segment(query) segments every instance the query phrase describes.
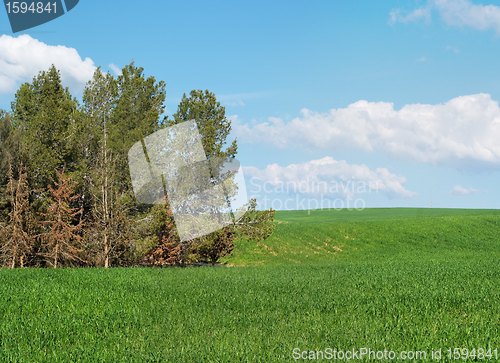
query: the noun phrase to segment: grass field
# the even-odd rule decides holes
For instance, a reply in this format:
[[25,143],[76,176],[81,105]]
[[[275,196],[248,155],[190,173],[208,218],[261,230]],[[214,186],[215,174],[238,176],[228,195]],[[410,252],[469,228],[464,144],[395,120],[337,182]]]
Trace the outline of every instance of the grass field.
[[366,347],[376,350],[432,350],[458,347],[500,349],[500,211],[421,209],[376,209],[360,211],[279,212],[277,229],[269,239],[260,243],[240,241],[233,256],[226,261],[230,267],[170,269],[0,270],[0,361],[87,361],[255,362],[292,361],[292,349],[313,350],[328,348],[348,349]]

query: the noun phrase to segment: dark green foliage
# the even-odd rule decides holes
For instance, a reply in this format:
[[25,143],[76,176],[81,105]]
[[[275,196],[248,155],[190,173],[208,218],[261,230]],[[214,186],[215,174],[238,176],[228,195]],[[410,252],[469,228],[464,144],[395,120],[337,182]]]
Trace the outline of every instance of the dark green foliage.
[[117,169],[120,174],[116,176],[120,182],[120,191],[130,190],[130,179],[127,161],[127,155],[131,146],[159,129],[161,125],[161,118],[165,108],[164,104],[166,96],[165,85],[163,81],[157,82],[154,77],[145,77],[143,68],[136,67],[133,63],[124,67],[116,82],[117,93],[114,107],[111,114],[111,121],[109,127],[109,132],[110,140],[109,145],[111,149],[117,156]]
[[[189,97],[184,96],[173,119],[166,123],[164,117],[165,83],[145,75],[143,69],[131,63],[123,68],[121,75],[114,77],[97,69],[85,88],[81,106],[63,86],[58,70],[53,66],[20,87],[12,104],[12,113],[0,112],[0,227],[6,231],[12,229],[13,195],[7,191],[7,174],[26,176],[30,188],[23,192],[23,197],[32,211],[36,234],[30,243],[47,264],[55,266],[64,265],[124,266],[140,262],[155,265],[187,265],[194,262],[217,262],[233,250],[236,236],[254,229],[250,238],[260,239],[271,234],[273,214],[256,212],[255,205],[245,218],[235,224],[193,242],[180,242],[168,204],[152,208],[135,204],[128,168],[128,152],[131,146],[164,126],[195,119],[198,125],[204,147],[213,169],[212,182],[217,179],[217,170],[223,162],[234,158],[237,151],[236,140],[228,142],[232,124],[214,94],[208,91],[192,91]],[[23,265],[39,266],[43,261],[33,258],[20,260],[16,257],[10,259],[14,266]],[[4,258],[9,255],[6,241],[14,241],[4,233],[0,238]],[[154,221],[153,228],[144,226],[148,220]],[[26,165],[26,171],[21,171],[21,165]]]
[[[117,90],[116,81],[111,75],[102,73],[101,69],[97,69],[92,79],[85,88],[83,96],[82,115],[80,122],[76,126],[74,136],[72,142],[77,150],[78,160],[78,166],[75,171],[79,174],[79,180],[82,180],[83,187],[80,192],[87,202],[91,202],[93,178],[97,174],[101,174],[95,169],[102,169],[104,162],[104,151],[107,151],[110,155],[109,146],[105,144],[108,135],[107,126],[110,122],[111,114],[116,105],[117,97]],[[87,210],[91,208],[91,205],[86,205]],[[106,165],[107,169],[111,166]]]
[[18,135],[15,134],[15,130],[12,125],[10,114],[0,109],[0,185],[4,186],[7,182],[7,176],[10,166],[19,164],[16,162],[18,155],[19,150],[18,147]]
[[150,227],[153,235],[156,236],[157,243],[146,255],[143,263],[154,266],[184,266],[194,261],[189,258],[189,246],[181,242],[176,230],[173,214],[166,198],[165,202],[154,206],[151,211],[151,223]]
[[20,164],[19,155],[19,141],[18,132],[13,128],[10,116],[7,112],[0,110],[0,223],[6,221],[9,213],[8,207],[9,205],[9,196],[7,192],[7,186],[9,173],[17,174],[18,170],[17,166]]
[[35,189],[45,189],[54,179],[56,171],[65,166],[71,170],[77,159],[74,153],[74,145],[70,144],[71,135],[79,118],[76,101],[72,98],[68,90],[62,86],[60,75],[54,66],[47,71],[40,73],[31,84],[23,84],[16,94],[16,98],[12,105],[13,111],[13,122],[20,135],[21,154],[27,166],[31,186]]
[[237,152],[237,144],[236,140],[229,142],[227,139],[231,131],[231,122],[226,116],[224,107],[220,105],[213,93],[207,90],[193,90],[188,97],[184,94],[173,120],[169,124],[175,124],[186,121],[195,120],[202,138],[202,142],[207,158],[234,158]]
[[235,228],[232,224],[224,228],[214,232],[209,235],[200,238],[194,241],[191,248],[198,258],[198,261],[208,263],[214,265],[220,261],[220,259],[230,254],[234,250]]

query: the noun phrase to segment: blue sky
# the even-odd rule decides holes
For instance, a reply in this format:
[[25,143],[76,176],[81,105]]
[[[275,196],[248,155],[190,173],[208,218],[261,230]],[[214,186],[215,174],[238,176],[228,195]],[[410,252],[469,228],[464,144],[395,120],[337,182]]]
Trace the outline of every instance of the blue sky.
[[[196,88],[209,89],[216,93],[235,122],[235,134],[240,140],[240,160],[248,169],[247,176],[257,178],[275,190],[271,193],[252,191],[262,199],[266,194],[276,201],[301,200],[312,205],[318,200],[336,201],[335,206],[347,206],[356,200],[368,207],[389,206],[500,208],[500,151],[494,140],[500,139],[498,102],[500,95],[500,2],[455,0],[407,1],[263,1],[241,2],[219,1],[102,1],[82,0],[76,8],[61,18],[23,33],[34,39],[25,43],[67,69],[66,81],[76,93],[94,65],[111,70],[133,60],[150,74],[167,81],[168,113],[173,113],[182,94]],[[14,49],[19,41],[3,38],[0,47],[0,66],[19,62],[23,71],[15,75],[0,69],[0,107],[7,108],[14,92],[8,81],[16,85],[29,78],[47,59],[33,60],[33,54]],[[369,186],[370,192],[316,192],[314,185],[349,185],[348,181]],[[79,57],[53,56],[56,44],[75,49]],[[6,16],[4,8],[0,13],[0,33],[13,37]],[[298,187],[305,180],[305,190]]]

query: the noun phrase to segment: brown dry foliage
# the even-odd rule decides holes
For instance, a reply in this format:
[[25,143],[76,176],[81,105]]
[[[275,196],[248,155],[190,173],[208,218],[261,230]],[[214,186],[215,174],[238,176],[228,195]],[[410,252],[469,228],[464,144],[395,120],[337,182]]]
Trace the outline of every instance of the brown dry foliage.
[[57,180],[53,186],[49,186],[51,201],[49,206],[44,214],[44,219],[42,223],[46,230],[42,235],[43,247],[43,251],[40,255],[44,258],[47,264],[55,268],[62,264],[85,263],[81,256],[83,250],[81,244],[82,238],[81,234],[83,226],[83,221],[81,217],[84,209],[72,207],[72,204],[80,197],[74,193],[74,184],[70,178],[62,171],[57,171]]

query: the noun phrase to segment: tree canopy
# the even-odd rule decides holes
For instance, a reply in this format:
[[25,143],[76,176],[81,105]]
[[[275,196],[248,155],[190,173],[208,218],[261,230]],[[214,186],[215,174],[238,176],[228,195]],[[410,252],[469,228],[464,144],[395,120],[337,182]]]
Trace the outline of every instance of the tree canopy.
[[[80,103],[63,85],[59,71],[53,66],[35,76],[31,82],[22,84],[16,92],[11,111],[0,111],[0,251],[3,264],[10,267],[32,266],[51,267],[92,265],[103,266],[144,264],[151,265],[182,265],[201,262],[215,263],[234,249],[234,240],[244,235],[248,238],[266,238],[273,222],[273,213],[258,212],[253,204],[246,217],[228,227],[197,240],[180,243],[167,197],[163,204],[154,206],[141,205],[135,200],[131,184],[127,155],[131,146],[164,127],[191,120],[196,121],[207,157],[211,159],[229,160],[235,158],[237,151],[237,140],[229,140],[231,125],[224,108],[210,91],[194,90],[183,96],[177,111],[170,120],[165,115],[166,83],[146,74],[143,68],[132,63],[125,66],[118,77],[97,69],[85,88]],[[261,228],[265,233],[254,233]]]

